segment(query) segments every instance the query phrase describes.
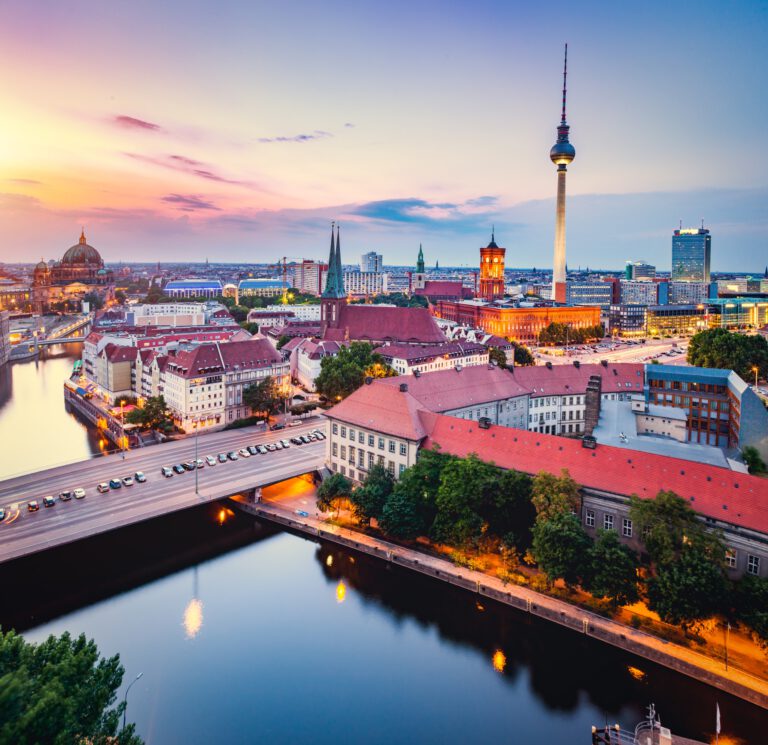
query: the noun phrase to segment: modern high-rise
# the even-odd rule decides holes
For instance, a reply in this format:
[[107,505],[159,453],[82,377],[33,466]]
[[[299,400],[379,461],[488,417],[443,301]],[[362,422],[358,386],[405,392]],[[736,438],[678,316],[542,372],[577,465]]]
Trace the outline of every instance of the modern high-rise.
[[681,228],[674,231],[672,241],[672,265],[671,280],[676,281],[710,283],[710,277],[711,239],[710,230],[702,228],[685,229]]
[[557,129],[557,140],[550,152],[550,158],[557,167],[558,184],[557,189],[556,216],[553,269],[553,298],[560,303],[565,303],[567,299],[566,282],[566,238],[565,234],[566,224],[565,219],[566,177],[567,165],[571,163],[575,157],[575,149],[569,141],[569,126],[566,119],[567,43],[565,49],[565,60],[563,76],[563,89],[561,121]]
[[382,272],[383,268],[383,255],[372,251],[362,255],[360,262],[360,273],[375,273]]

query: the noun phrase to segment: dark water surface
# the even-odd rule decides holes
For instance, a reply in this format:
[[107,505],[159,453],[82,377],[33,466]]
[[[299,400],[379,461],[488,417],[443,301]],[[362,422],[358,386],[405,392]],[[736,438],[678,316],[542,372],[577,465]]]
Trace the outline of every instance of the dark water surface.
[[[22,630],[32,641],[67,630],[94,638],[104,654],[120,653],[129,683],[140,671],[144,675],[130,692],[128,716],[149,743],[542,743],[550,745],[590,743],[590,725],[617,721],[632,727],[653,700],[665,724],[679,734],[708,740],[714,729],[715,702],[719,700],[724,731],[749,743],[762,743],[764,711],[617,650],[483,599],[479,608],[473,595],[386,564],[270,528],[233,513],[220,525],[220,506],[209,505],[3,566],[0,624]],[[630,666],[645,673],[641,681],[632,676]]]

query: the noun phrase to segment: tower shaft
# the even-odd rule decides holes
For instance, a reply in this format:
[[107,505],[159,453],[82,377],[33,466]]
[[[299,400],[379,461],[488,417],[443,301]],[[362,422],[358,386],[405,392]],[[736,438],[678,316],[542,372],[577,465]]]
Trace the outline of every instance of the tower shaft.
[[557,176],[558,180],[557,185],[556,215],[553,268],[553,298],[558,302],[566,303],[566,178],[567,168],[563,165],[558,168]]

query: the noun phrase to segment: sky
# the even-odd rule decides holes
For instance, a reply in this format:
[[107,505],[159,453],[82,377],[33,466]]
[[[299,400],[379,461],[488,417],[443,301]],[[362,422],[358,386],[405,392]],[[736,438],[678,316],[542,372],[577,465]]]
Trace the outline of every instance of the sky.
[[577,157],[568,170],[567,257],[569,267],[622,268],[626,260],[644,259],[669,270],[672,230],[705,222],[713,233],[713,270],[762,271],[768,263],[768,178],[761,158],[768,111],[768,2],[519,2],[515,0],[262,1],[143,0],[121,3],[86,0],[0,0],[0,262],[59,258],[85,225],[87,239],[109,261],[254,261],[326,256],[331,219],[341,223],[343,260],[351,264],[370,249],[382,253],[386,264],[413,264],[421,242],[428,264],[475,266],[494,225],[497,243],[507,248],[507,266],[552,267],[556,170],[548,158],[560,116],[564,42],[569,44],[568,119]]

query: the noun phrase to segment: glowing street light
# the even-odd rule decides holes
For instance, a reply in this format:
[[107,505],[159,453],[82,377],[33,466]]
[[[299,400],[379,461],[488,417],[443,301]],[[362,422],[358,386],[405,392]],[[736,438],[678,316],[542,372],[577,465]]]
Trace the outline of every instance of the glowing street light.
[[759,369],[756,365],[751,368],[752,372],[754,372],[755,376],[755,388],[757,388],[758,384],[758,377]]

